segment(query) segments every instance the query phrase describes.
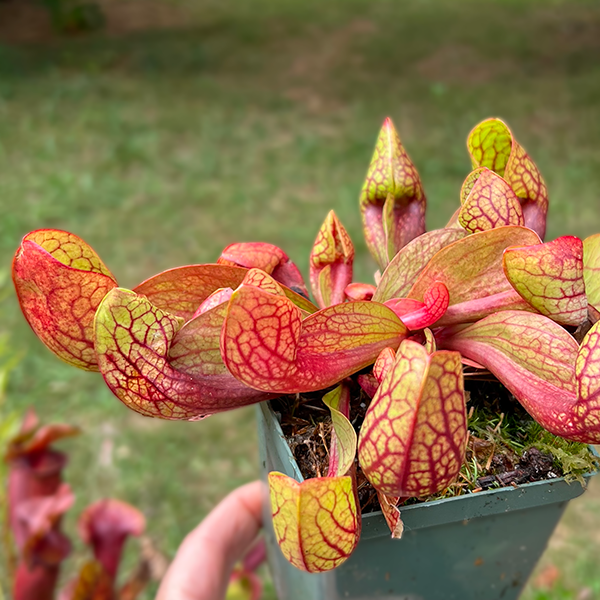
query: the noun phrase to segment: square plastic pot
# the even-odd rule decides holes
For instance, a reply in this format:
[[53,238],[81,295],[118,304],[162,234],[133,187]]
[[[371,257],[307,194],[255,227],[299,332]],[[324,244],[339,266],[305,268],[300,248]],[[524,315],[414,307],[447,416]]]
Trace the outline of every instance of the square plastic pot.
[[[363,515],[361,540],[351,557],[334,571],[321,574],[307,574],[290,565],[280,552],[272,528],[270,506],[264,506],[265,527],[270,568],[279,600],[370,600],[375,598],[389,600],[509,600],[518,598],[569,501],[583,493],[584,489],[578,482],[567,484],[563,478],[498,489],[410,506],[401,510],[405,533],[400,541],[391,539],[389,528],[380,512]],[[303,478],[285,440],[279,423],[268,402],[257,405],[258,433],[262,474],[265,479],[269,471],[277,470],[301,482]]]

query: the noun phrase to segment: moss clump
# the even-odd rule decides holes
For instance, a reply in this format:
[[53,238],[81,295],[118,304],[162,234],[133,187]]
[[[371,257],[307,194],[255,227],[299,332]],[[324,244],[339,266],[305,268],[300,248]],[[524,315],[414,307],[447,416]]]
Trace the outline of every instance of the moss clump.
[[[577,481],[585,486],[584,475],[596,471],[599,466],[598,459],[587,444],[569,441],[548,432],[535,422],[510,393],[498,381],[465,381],[467,401],[469,438],[466,459],[456,482],[440,493],[417,501],[441,499],[491,488],[559,477],[564,477],[568,482]],[[532,449],[539,451],[538,456],[547,457],[549,468],[535,477],[520,482],[518,477],[529,477],[523,460],[532,454]]]

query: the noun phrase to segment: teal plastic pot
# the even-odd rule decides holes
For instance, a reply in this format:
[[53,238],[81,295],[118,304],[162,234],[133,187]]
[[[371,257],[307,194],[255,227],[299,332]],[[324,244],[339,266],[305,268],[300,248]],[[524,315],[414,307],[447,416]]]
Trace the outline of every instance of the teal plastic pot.
[[[584,490],[578,482],[568,484],[562,478],[514,487],[503,488],[411,506],[401,509],[405,532],[400,540],[391,539],[389,529],[380,511],[363,516],[361,540],[351,557],[334,571],[322,574],[308,574],[297,569],[288,563],[279,550],[272,528],[270,506],[264,507],[269,563],[279,600],[336,600],[341,599],[370,600],[375,598],[389,600],[509,600],[518,598],[543,551],[569,500],[579,496]],[[269,403],[262,403],[257,406],[258,433],[263,478],[272,470],[283,472],[299,481],[303,479]]]

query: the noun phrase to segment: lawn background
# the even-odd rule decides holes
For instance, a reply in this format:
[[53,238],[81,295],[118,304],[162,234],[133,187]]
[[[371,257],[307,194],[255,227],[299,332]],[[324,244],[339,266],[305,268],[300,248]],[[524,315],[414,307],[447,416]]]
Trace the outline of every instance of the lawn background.
[[[132,287],[152,274],[176,265],[214,261],[223,247],[234,241],[260,240],[278,244],[307,274],[308,252],[327,210],[333,208],[351,234],[357,250],[355,279],[370,282],[374,268],[362,238],[357,197],[381,121],[391,115],[423,180],[428,199],[428,228],[442,227],[458,204],[458,190],[470,167],[464,139],[474,124],[491,115],[504,118],[539,166],[549,186],[551,200],[547,240],[566,233],[584,237],[600,230],[600,7],[593,1],[491,0],[328,0],[189,0],[169,1],[122,0],[105,4],[110,23],[104,33],[59,40],[43,26],[23,32],[9,25],[11,3],[0,6],[0,270],[9,271],[11,257],[25,232],[44,227],[71,230],[93,246],[124,287]],[[22,360],[10,375],[6,407],[19,412],[33,404],[44,419],[80,424],[86,435],[62,444],[72,457],[67,476],[78,496],[67,526],[72,533],[76,514],[90,501],[108,494],[136,504],[148,518],[148,531],[159,551],[170,557],[187,531],[228,491],[258,475],[252,408],[216,416],[201,423],[167,423],[138,417],[121,406],[96,376],[65,366],[39,344],[20,315],[13,294],[3,300],[1,328]],[[571,506],[538,570],[542,575],[526,591],[525,598],[599,598],[600,484],[595,486]],[[84,559],[78,544],[72,562]]]

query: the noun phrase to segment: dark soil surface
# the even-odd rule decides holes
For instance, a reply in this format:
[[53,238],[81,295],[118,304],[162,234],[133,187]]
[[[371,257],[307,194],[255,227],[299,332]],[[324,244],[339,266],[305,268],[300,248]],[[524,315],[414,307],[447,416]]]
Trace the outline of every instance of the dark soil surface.
[[[526,445],[526,431],[533,420],[499,381],[482,381],[465,379],[465,387],[469,420],[469,437],[465,464],[477,466],[476,475],[468,476],[462,471],[450,495],[454,495],[560,477],[562,472],[552,456]],[[280,416],[282,429],[294,456],[305,479],[326,476],[328,468],[328,452],[332,425],[329,411],[321,400],[324,392],[284,396],[272,401],[273,410]],[[380,509],[376,492],[364,475],[357,461],[357,482],[359,499],[363,515]],[[350,419],[358,433],[371,399],[353,382]],[[498,443],[496,439],[502,425],[516,438],[511,444]],[[409,499],[405,504],[412,504],[429,498]],[[472,474],[474,469],[466,469],[467,473]]]

